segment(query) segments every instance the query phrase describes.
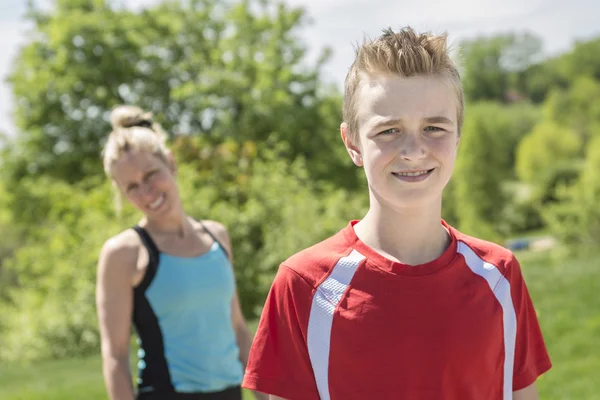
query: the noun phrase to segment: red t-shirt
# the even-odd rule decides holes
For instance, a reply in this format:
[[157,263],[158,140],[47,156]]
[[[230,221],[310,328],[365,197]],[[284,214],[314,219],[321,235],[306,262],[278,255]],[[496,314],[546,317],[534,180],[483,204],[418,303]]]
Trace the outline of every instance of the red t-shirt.
[[354,231],[352,221],[346,228],[330,238],[289,258],[280,267],[268,295],[251,351],[243,386],[290,400],[408,399],[413,400],[504,400],[512,398],[512,392],[527,387],[551,367],[534,308],[517,261],[511,252],[497,245],[464,235],[444,223],[451,235],[451,244],[441,257],[425,265],[409,266],[388,260],[359,240]]

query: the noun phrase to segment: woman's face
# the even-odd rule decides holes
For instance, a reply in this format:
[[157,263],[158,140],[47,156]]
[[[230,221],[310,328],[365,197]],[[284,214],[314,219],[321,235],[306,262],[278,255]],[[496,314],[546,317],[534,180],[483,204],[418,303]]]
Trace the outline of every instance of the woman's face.
[[158,156],[150,152],[142,150],[134,150],[124,153],[113,165],[113,177],[120,190],[133,205],[147,216],[155,218],[168,214],[180,205],[180,200],[175,175],[175,166],[173,160],[165,161]]

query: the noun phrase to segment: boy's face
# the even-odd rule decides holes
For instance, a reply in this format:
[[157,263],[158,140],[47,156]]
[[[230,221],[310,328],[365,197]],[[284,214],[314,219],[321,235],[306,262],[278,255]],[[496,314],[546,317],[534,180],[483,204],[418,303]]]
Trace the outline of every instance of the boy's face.
[[459,139],[457,124],[457,97],[449,79],[438,76],[417,76],[409,78],[386,74],[365,76],[357,93],[358,140],[354,143],[349,139],[346,125],[342,124],[342,137],[355,164],[364,167],[371,193],[382,206],[396,208],[412,207],[440,200],[443,189],[450,179],[454,166]]

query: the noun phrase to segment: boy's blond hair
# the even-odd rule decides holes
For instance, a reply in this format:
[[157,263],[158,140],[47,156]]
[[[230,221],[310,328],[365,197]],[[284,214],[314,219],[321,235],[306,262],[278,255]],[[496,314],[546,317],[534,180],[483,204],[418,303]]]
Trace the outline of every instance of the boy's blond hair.
[[460,134],[464,118],[464,97],[462,85],[459,73],[455,63],[451,60],[447,43],[447,34],[435,35],[428,33],[419,33],[407,26],[396,33],[389,28],[384,31],[383,35],[372,41],[365,41],[356,51],[356,57],[346,77],[344,88],[343,121],[347,124],[349,137],[353,141],[357,141],[359,126],[357,115],[358,90],[365,75],[380,74],[393,74],[405,77],[410,77],[420,75],[436,75],[447,76],[456,90],[458,105],[457,115],[458,133]]

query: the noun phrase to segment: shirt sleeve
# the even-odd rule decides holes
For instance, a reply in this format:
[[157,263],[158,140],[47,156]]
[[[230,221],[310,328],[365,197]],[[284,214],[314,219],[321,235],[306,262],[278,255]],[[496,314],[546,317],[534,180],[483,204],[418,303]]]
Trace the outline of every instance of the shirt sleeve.
[[521,269],[517,260],[513,259],[510,264],[508,272],[511,286],[511,292],[516,313],[517,321],[515,352],[513,379],[513,390],[517,391],[533,384],[537,378],[550,369],[552,365],[546,348],[534,306],[526,284],[523,278]]
[[242,386],[249,389],[281,397],[288,400],[318,400],[319,396],[308,352],[306,336],[309,316],[313,293],[313,288],[302,276],[282,264],[277,273],[267,298],[250,352],[248,363]]

